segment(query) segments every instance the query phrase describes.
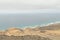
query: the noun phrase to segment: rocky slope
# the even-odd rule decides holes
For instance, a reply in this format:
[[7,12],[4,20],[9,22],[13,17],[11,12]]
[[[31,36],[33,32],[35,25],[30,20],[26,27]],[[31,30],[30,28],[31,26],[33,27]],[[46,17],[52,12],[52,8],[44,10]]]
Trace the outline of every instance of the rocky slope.
[[31,35],[19,36],[12,36],[0,35],[0,40],[51,40],[51,39],[44,37],[39,36],[35,35]]
[[[6,39],[7,40],[8,38],[12,40],[28,40],[29,39],[29,40],[44,40],[45,39],[45,40],[60,40],[60,23],[57,24],[51,24],[52,25],[44,26],[44,27],[36,27],[36,28],[25,28],[25,29],[19,29],[19,28],[10,28],[4,31],[0,31],[0,38],[2,40]],[[17,39],[14,39],[14,38],[17,38]],[[23,38],[21,39],[21,38]],[[27,35],[28,35],[28,36]],[[1,38],[2,38],[2,39]]]

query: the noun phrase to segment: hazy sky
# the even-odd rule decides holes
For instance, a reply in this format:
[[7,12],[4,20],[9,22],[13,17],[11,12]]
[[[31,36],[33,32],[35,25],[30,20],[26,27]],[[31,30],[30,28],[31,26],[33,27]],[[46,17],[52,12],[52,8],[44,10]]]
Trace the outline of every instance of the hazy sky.
[[[34,12],[55,12],[53,11],[58,12],[59,12],[60,8],[60,0],[0,0],[0,13],[23,13]],[[38,11],[38,10],[39,10],[40,11]]]

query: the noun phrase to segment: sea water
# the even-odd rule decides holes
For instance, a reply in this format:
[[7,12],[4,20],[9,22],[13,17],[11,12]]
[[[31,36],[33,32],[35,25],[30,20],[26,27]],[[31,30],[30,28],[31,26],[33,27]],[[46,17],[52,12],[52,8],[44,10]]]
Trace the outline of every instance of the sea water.
[[7,15],[3,14],[5,15],[0,15],[0,30],[1,30],[13,27],[19,28],[32,27],[36,26],[37,25],[45,25],[50,23],[59,22],[60,20],[60,13],[37,13],[33,14],[9,14]]

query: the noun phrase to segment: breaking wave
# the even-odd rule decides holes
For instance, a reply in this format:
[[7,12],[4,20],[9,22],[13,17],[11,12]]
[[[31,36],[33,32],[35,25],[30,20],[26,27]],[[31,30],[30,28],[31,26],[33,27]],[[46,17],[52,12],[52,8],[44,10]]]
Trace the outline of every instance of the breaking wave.
[[39,25],[42,26],[47,26],[55,24],[59,24],[60,22],[60,21],[56,21],[58,22],[52,22],[47,24]]
[[44,24],[32,26],[25,26],[24,28],[30,27],[29,28],[41,27],[47,26],[55,24],[59,24],[60,22],[60,21],[56,21],[58,22],[51,22],[47,24]]

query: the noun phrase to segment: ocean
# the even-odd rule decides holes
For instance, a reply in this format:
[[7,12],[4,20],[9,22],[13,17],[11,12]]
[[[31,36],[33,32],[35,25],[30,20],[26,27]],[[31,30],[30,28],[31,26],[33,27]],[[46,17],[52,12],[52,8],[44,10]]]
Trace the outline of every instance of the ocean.
[[2,30],[7,29],[12,27],[21,28],[29,27],[33,27],[37,25],[43,25],[55,22],[59,22],[60,20],[60,13],[33,13],[29,14],[1,14],[0,17],[0,30]]

